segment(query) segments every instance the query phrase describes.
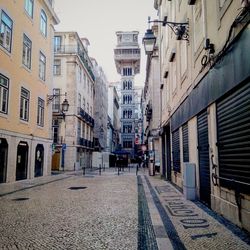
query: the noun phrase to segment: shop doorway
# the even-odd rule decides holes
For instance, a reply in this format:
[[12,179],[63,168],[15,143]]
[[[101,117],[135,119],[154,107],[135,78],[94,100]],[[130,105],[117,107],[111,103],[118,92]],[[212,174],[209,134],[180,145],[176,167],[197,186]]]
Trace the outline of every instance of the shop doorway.
[[8,149],[8,144],[6,140],[7,139],[1,138],[0,139],[0,183],[5,183],[6,181],[7,169],[7,165]]
[[27,143],[21,141],[18,145],[17,149],[17,153],[16,170],[16,181],[20,180],[27,179],[27,175],[28,157],[28,152],[29,148]]
[[35,171],[34,176],[36,177],[43,176],[43,172],[44,158],[44,148],[42,144],[38,144],[36,148],[35,155]]

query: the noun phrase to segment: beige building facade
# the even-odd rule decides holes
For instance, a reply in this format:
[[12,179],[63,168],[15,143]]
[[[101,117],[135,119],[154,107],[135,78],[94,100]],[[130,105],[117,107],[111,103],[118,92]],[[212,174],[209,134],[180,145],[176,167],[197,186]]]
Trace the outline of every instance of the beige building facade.
[[[93,106],[95,81],[92,62],[88,54],[88,47],[89,43],[87,39],[81,39],[76,32],[56,32],[54,39],[54,51],[55,55],[54,66],[54,87],[53,91],[55,95],[59,95],[52,101],[53,111],[53,122],[52,127],[53,131],[54,149],[52,159],[52,170],[77,170],[82,168],[91,166],[92,152],[94,148],[93,144],[94,112]],[[69,104],[69,110],[63,114],[61,108],[61,104],[66,96]]]
[[14,1],[9,1],[5,0],[0,2],[0,183],[22,180],[50,174],[51,168],[51,107],[47,105],[47,96],[50,92],[52,85],[53,47],[54,25],[59,22],[53,8],[53,1],[44,0],[38,1],[30,1],[26,0]]
[[101,66],[99,66],[96,60],[92,58],[92,63],[94,67],[95,77],[95,88],[94,109],[94,118],[95,122],[94,131],[94,144],[95,150],[100,151],[106,151],[107,147],[107,135],[108,113],[108,83],[106,75]]
[[161,173],[167,180],[171,181],[183,189],[183,174],[187,163],[195,163],[195,187],[196,197],[208,206],[234,223],[250,231],[250,140],[249,136],[250,112],[249,104],[250,94],[250,70],[249,65],[250,61],[249,50],[250,39],[249,10],[248,1],[234,1],[230,0],[218,1],[207,1],[203,0],[189,1],[166,1],[154,0],[154,6],[158,13],[159,20],[163,21],[166,15],[171,22],[188,22],[188,37],[178,40],[172,29],[168,25],[164,26],[160,22],[158,35],[159,47],[161,102],[161,128],[160,132],[161,140]]
[[[160,161],[160,138],[159,134],[160,130],[160,118],[161,114],[160,109],[161,105],[160,78],[160,70],[159,57],[158,40],[154,48],[153,54],[147,57],[146,72],[147,72],[146,76],[144,89],[143,93],[144,127],[144,143],[147,148],[147,152],[149,172],[150,175],[154,175],[156,170],[159,171]],[[156,38],[158,35],[158,25],[153,25],[152,29]]]

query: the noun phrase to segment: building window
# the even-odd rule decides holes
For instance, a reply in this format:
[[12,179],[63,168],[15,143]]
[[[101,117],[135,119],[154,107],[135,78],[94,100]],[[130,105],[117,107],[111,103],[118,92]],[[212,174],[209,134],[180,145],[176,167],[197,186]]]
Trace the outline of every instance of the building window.
[[42,9],[40,19],[40,29],[41,33],[45,36],[47,36],[47,17],[44,11]]
[[82,106],[85,111],[85,98],[83,98]]
[[53,72],[54,70],[54,75],[61,75],[61,60],[59,59],[55,59],[54,62],[54,69]]
[[82,108],[81,107],[81,102],[82,98],[81,100],[81,95],[82,94],[78,93],[78,107]]
[[33,17],[33,11],[34,1],[32,0],[25,0],[25,9],[28,14],[32,19]]
[[56,112],[60,112],[60,89],[53,89],[53,95],[55,96],[53,100],[52,109],[52,111],[56,113]]
[[11,47],[12,33],[12,29],[13,23],[9,16],[8,16],[3,10],[1,14],[0,27],[0,45],[6,49],[7,51],[11,52]]
[[123,141],[123,147],[126,148],[132,148],[132,141]]
[[43,53],[40,52],[39,61],[39,78],[43,80],[44,81],[45,81],[46,65],[46,58]]
[[31,41],[24,33],[23,38],[23,51],[22,60],[23,66],[24,64],[27,68],[31,69],[31,59],[32,43]]
[[9,85],[9,79],[6,77],[0,74],[0,112],[3,113],[7,114],[8,110],[8,101]]
[[55,36],[54,39],[54,52],[58,52],[61,51],[61,36]]
[[53,143],[59,143],[59,121],[57,120],[53,120],[52,122],[53,136]]
[[29,117],[29,107],[30,93],[29,91],[22,87],[21,90],[20,108],[20,119],[25,120],[23,121],[28,121]]
[[38,98],[38,106],[37,121],[37,125],[42,126],[44,126],[44,100],[40,98]]
[[123,76],[131,76],[132,74],[132,68],[123,68]]

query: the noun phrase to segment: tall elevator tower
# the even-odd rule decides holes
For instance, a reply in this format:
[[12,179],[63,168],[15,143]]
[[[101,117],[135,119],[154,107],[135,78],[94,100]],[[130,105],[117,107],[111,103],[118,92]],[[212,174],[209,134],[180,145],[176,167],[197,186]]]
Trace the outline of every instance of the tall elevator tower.
[[135,93],[136,93],[135,89],[134,76],[140,72],[140,58],[141,60],[140,50],[138,42],[138,31],[124,32],[118,31],[120,32],[116,32],[117,38],[117,45],[114,51],[114,58],[116,66],[117,71],[121,76],[121,96],[120,100],[121,112],[121,143],[123,150],[130,152],[132,157],[134,156],[135,140],[135,120],[137,117],[136,110]]

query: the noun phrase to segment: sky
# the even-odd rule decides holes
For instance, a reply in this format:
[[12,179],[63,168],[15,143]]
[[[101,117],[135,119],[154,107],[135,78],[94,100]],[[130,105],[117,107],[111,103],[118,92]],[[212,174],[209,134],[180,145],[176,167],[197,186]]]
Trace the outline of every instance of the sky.
[[144,52],[144,48],[142,44],[142,39],[148,27],[147,19],[150,15],[154,20],[157,16],[157,13],[153,6],[154,2],[153,0],[74,0],[55,0],[55,10],[60,20],[60,24],[55,26],[56,31],[77,31],[80,37],[87,37],[90,43],[89,49],[89,56],[95,58],[99,66],[103,68],[109,82],[115,82],[120,80],[120,75],[117,73],[114,61],[114,49],[116,45],[116,31],[139,31],[139,45],[141,49],[141,67],[140,74],[137,75],[135,79],[135,84],[143,86],[145,81],[146,61],[146,57]]

